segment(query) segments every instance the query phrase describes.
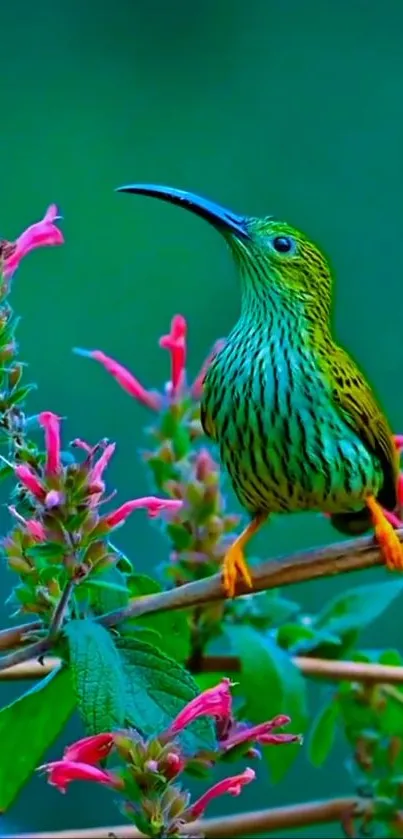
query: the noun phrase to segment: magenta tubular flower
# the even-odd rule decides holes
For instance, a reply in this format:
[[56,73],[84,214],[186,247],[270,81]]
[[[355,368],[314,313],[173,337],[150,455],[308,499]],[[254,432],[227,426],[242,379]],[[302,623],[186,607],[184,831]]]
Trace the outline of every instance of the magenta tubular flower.
[[69,746],[64,750],[63,760],[73,762],[84,763],[94,765],[104,758],[108,756],[114,744],[114,737],[112,733],[108,732],[82,738]]
[[48,476],[54,476],[58,475],[61,469],[60,450],[61,450],[60,441],[60,418],[55,414],[49,411],[44,411],[39,414],[39,422],[45,433],[46,460],[45,467],[45,474]]
[[25,529],[32,537],[35,541],[40,542],[46,541],[46,531],[42,523],[36,520],[32,519],[26,519],[17,511],[15,507],[10,505],[8,508],[9,512],[22,524]]
[[101,481],[104,472],[109,463],[110,460],[114,453],[116,446],[115,442],[107,445],[103,452],[96,463],[92,468],[88,475],[88,484],[95,484]]
[[159,341],[160,347],[166,349],[170,352],[171,360],[171,395],[175,397],[178,395],[184,382],[186,367],[186,353],[187,349],[186,345],[187,325],[185,318],[181,315],[175,315],[172,319],[170,333],[161,337]]
[[[396,529],[403,527],[403,521],[394,513],[382,508],[383,513],[387,521]],[[399,502],[402,503],[400,493],[399,495]]]
[[43,502],[45,498],[46,491],[42,483],[36,473],[27,465],[23,464],[19,464],[14,467],[15,473],[19,481],[39,500]]
[[292,734],[273,733],[273,729],[289,724],[291,722],[291,718],[285,715],[279,715],[271,720],[254,726],[249,726],[242,723],[235,727],[234,733],[230,734],[221,744],[222,748],[226,751],[242,744],[277,745],[301,742],[301,736]]
[[231,681],[227,678],[223,678],[221,682],[216,686],[206,690],[192,700],[182,709],[169,727],[168,732],[171,735],[178,733],[200,716],[210,716],[222,719],[229,719],[231,715],[232,705],[232,699],[230,691]]
[[397,435],[393,435],[393,437],[394,443],[396,448],[399,452],[403,450],[403,435],[401,434],[395,434]]
[[225,794],[229,794],[233,796],[238,796],[241,792],[243,787],[255,779],[256,775],[253,769],[247,767],[243,772],[237,775],[229,777],[220,781],[214,785],[208,790],[192,805],[188,809],[185,814],[188,820],[200,818],[204,813],[206,808],[211,801]]
[[111,772],[105,771],[87,763],[62,759],[62,760],[50,762],[38,768],[38,771],[42,770],[48,772],[48,783],[58,789],[61,793],[65,793],[69,783],[76,780],[83,780],[90,781],[118,789],[122,786],[121,780]]
[[15,247],[5,259],[3,267],[3,274],[6,279],[10,278],[17,269],[22,258],[32,250],[38,247],[60,245],[64,243],[64,238],[62,233],[54,222],[59,218],[57,206],[53,204],[47,210],[43,219],[27,228],[18,238],[15,243]]
[[211,351],[205,360],[191,387],[191,393],[195,399],[200,399],[202,395],[204,379],[208,369],[216,354],[222,349],[226,342],[225,339],[218,339],[215,343]]
[[75,347],[74,351],[76,354],[91,358],[101,363],[106,370],[112,375],[121,387],[140,403],[153,410],[159,410],[160,406],[160,397],[156,394],[149,391],[143,387],[137,378],[118,362],[99,350],[89,351]]
[[183,503],[181,500],[164,499],[153,496],[143,497],[127,501],[114,511],[104,516],[101,521],[111,529],[125,522],[126,520],[133,511],[139,509],[146,509],[150,517],[154,517],[167,510],[175,512],[182,507]]

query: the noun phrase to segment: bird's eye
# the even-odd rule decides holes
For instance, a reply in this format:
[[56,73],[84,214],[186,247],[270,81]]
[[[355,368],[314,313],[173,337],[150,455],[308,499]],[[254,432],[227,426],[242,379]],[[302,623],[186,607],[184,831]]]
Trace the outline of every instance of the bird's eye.
[[291,238],[284,236],[278,236],[273,239],[272,244],[275,250],[280,253],[287,253],[291,251],[293,247],[293,242]]

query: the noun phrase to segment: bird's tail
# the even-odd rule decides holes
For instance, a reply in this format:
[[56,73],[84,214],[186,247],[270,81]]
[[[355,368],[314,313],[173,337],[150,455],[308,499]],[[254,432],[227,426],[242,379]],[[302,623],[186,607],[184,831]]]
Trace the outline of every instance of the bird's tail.
[[362,535],[372,528],[373,525],[370,511],[368,507],[364,507],[362,510],[351,512],[336,513],[330,517],[331,524],[337,531],[345,535],[354,536],[358,536]]

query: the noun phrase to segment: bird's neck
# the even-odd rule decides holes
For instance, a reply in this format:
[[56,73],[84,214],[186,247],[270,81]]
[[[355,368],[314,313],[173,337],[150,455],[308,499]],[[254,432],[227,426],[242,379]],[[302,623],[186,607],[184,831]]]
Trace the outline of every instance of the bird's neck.
[[250,334],[264,332],[268,338],[273,338],[280,333],[287,336],[287,342],[298,344],[302,340],[309,346],[313,348],[327,345],[332,342],[329,313],[320,305],[302,296],[291,292],[278,283],[264,284],[257,282],[252,282],[249,275],[245,277],[241,275],[242,290],[241,314],[238,324],[243,330],[247,330]]

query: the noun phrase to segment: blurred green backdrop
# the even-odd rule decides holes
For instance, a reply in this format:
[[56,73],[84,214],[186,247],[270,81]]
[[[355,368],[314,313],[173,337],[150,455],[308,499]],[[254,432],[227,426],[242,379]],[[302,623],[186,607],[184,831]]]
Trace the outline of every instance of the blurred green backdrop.
[[[24,263],[14,283],[13,304],[23,319],[19,331],[22,354],[40,388],[31,401],[32,412],[47,408],[67,417],[64,427],[66,441],[78,435],[94,441],[105,435],[119,442],[110,476],[122,500],[149,489],[137,453],[147,416],[96,364],[72,355],[71,346],[99,347],[133,368],[144,382],[158,387],[167,377],[167,359],[156,343],[174,312],[181,312],[190,320],[190,370],[194,373],[215,338],[227,333],[239,311],[239,292],[233,268],[221,240],[206,224],[175,208],[145,199],[113,194],[114,187],[131,180],[163,182],[202,192],[240,212],[283,216],[315,237],[331,256],[338,278],[335,316],[339,336],[362,363],[382,399],[395,431],[403,429],[403,407],[397,395],[403,360],[400,301],[403,272],[403,99],[401,94],[403,6],[401,0],[321,2],[317,0],[204,0],[190,4],[184,0],[95,0],[63,2],[16,0],[2,6],[0,180],[2,186],[1,233],[11,239],[56,200],[64,216],[65,247],[34,253]],[[36,777],[4,820],[2,830],[39,830],[116,823],[115,807],[103,791],[77,784],[64,798]],[[212,814],[349,792],[342,742],[324,771],[309,769],[303,750],[292,773],[280,787],[270,787],[261,766],[259,782],[247,788],[240,799],[219,802]],[[255,543],[264,557],[334,539],[327,522],[314,515],[275,523]],[[167,546],[140,512],[119,535],[119,542],[143,569],[155,567]],[[355,577],[306,585],[295,593],[308,609],[355,581]],[[399,612],[395,607],[364,639],[369,644],[401,644]],[[59,755],[62,745],[82,733],[76,719],[50,756]],[[1,705],[20,693],[26,686],[1,684]],[[298,835],[340,836],[338,825]],[[2,590],[7,593],[11,578],[1,571]],[[2,528],[9,524],[3,511]],[[381,569],[372,578],[385,576]]]

